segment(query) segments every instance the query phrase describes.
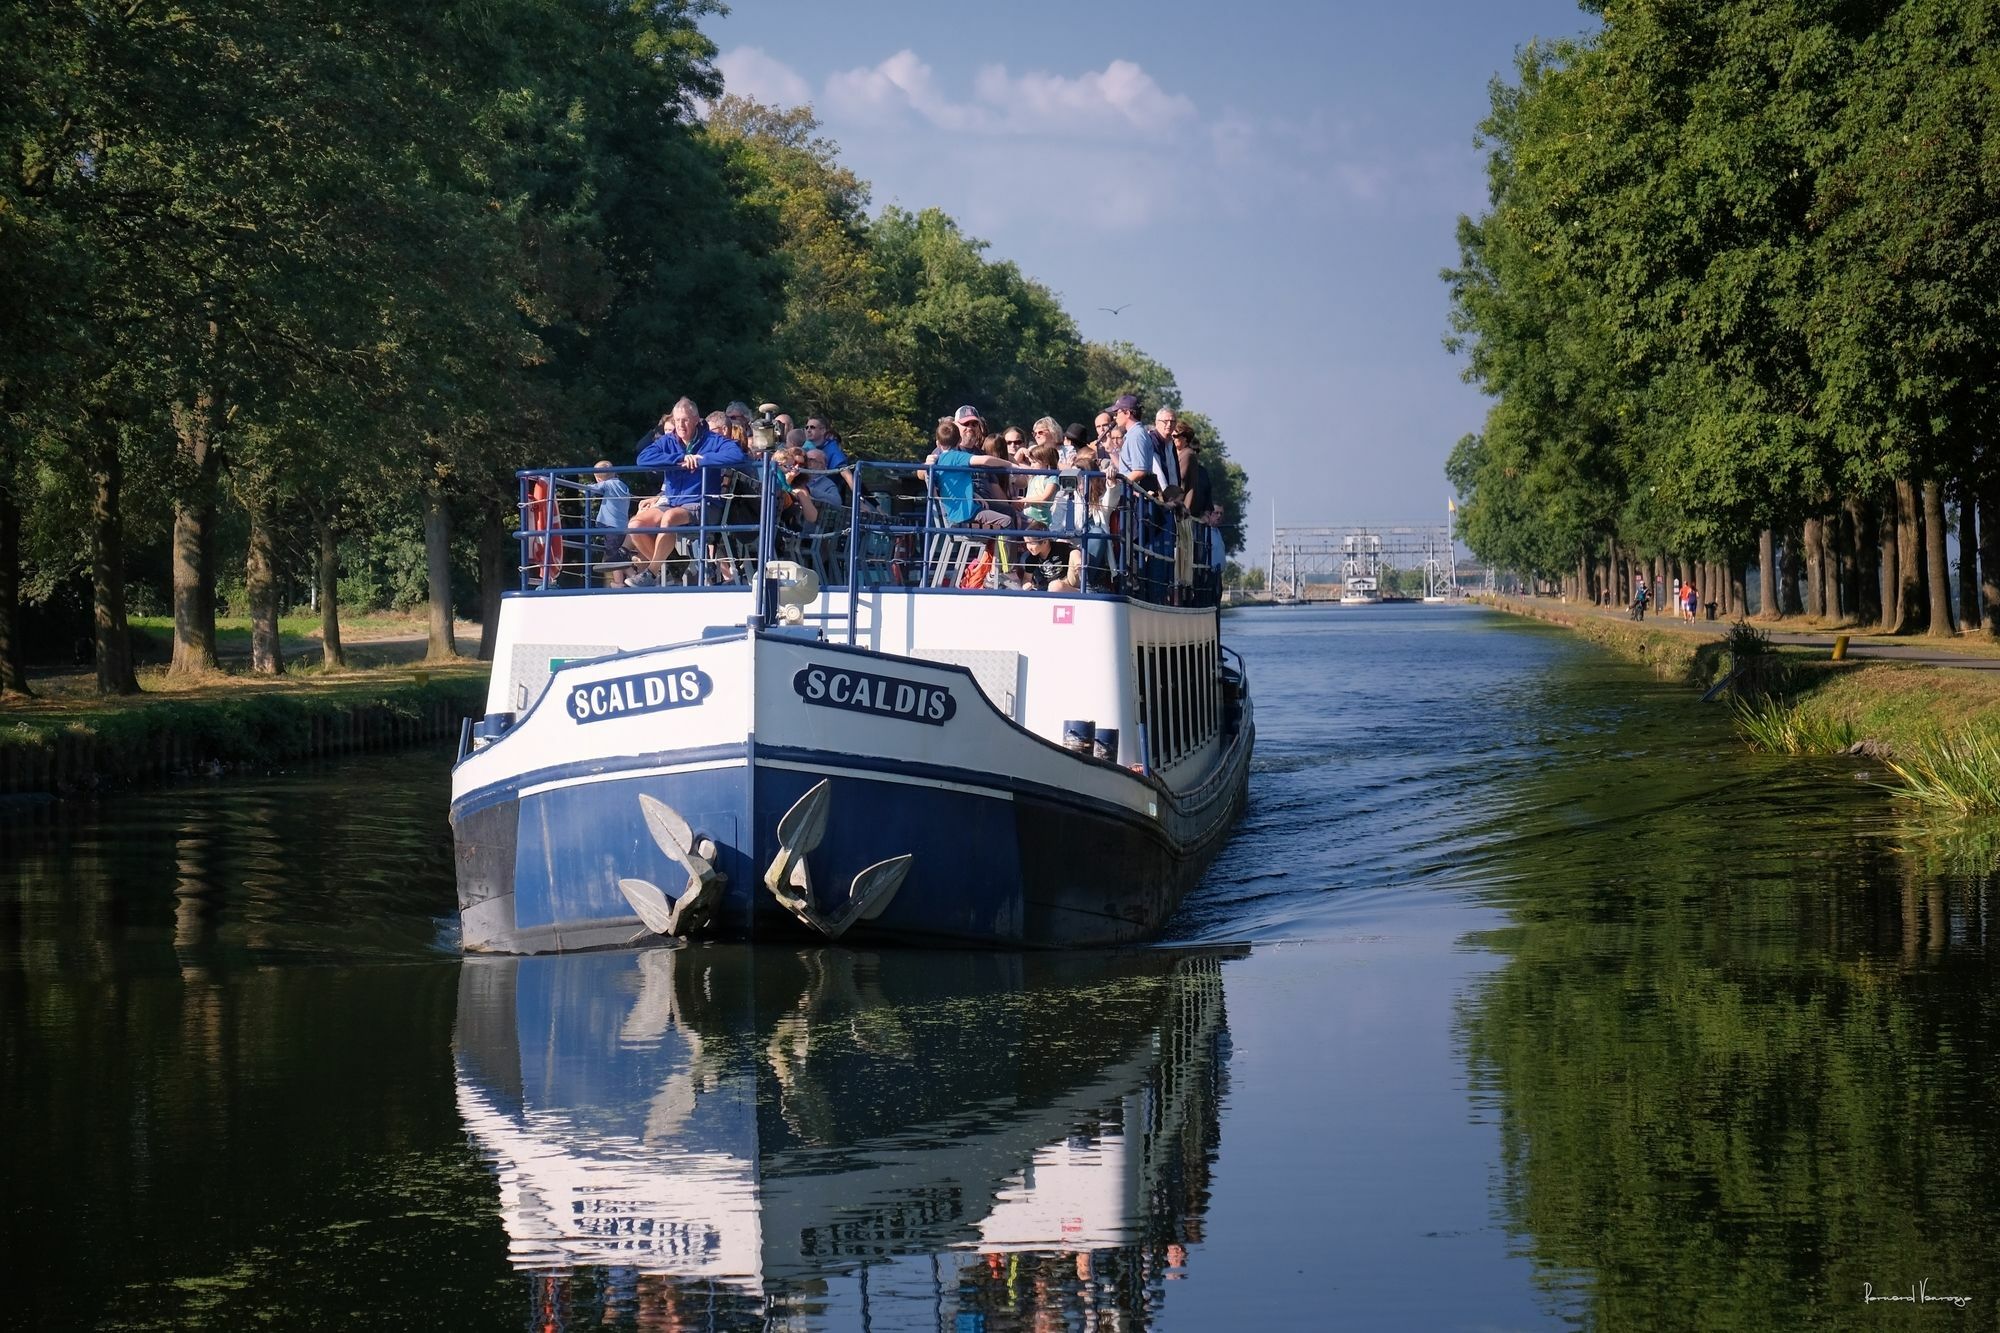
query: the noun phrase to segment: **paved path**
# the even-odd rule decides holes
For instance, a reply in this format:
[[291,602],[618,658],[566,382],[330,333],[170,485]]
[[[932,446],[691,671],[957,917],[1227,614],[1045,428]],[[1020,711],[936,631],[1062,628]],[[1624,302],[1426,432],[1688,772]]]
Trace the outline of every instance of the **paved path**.
[[[1918,638],[1899,638],[1848,631],[1822,630],[1789,631],[1753,620],[1751,624],[1777,645],[1821,649],[1831,654],[1836,632],[1849,634],[1848,658],[1878,659],[1969,670],[2000,671],[2000,655],[1983,655],[1978,649],[1979,639],[1956,639],[1939,642]],[[1628,613],[1622,610],[1564,603],[1550,599],[1498,598],[1499,605],[1516,604],[1524,608],[1542,607],[1612,620],[1628,620]],[[1719,638],[1728,631],[1727,622],[1699,620],[1692,622],[1649,615],[1643,623],[1646,628],[1678,631],[1706,639]]]

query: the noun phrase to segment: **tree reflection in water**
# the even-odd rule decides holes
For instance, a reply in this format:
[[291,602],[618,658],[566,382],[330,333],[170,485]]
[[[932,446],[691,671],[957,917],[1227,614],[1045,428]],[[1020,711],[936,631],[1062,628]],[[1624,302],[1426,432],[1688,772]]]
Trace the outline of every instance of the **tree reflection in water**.
[[1220,966],[1225,953],[1211,950],[1017,956],[695,946],[625,954],[469,961],[462,978],[457,1043],[461,1112],[500,1180],[500,1211],[538,1326],[757,1327],[854,1321],[867,1326],[966,1318],[989,1330],[1150,1325],[1200,1233],[1208,1201],[1228,1047]]
[[1505,1165],[1500,1207],[1560,1307],[1599,1328],[1757,1329],[1852,1326],[1863,1313],[1863,1289],[1902,1291],[1928,1276],[1932,1292],[1991,1294],[2000,1222],[2000,1141],[1996,1141],[1996,899],[1991,857],[1902,824],[1846,765],[1745,762],[1753,777],[1724,780],[1695,763],[1607,785],[1604,766],[1556,762],[1511,803],[1489,867],[1517,924],[1482,941],[1510,959],[1461,1006],[1461,1032],[1477,1090],[1500,1110]]

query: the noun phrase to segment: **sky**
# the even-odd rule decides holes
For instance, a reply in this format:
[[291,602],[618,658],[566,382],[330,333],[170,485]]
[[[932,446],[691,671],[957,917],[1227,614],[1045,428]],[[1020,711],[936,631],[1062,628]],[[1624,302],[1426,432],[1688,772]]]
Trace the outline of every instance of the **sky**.
[[780,106],[810,104],[848,167],[872,185],[874,206],[942,207],[991,249],[1055,291],[1089,340],[1130,340],[1174,370],[1188,407],[1210,415],[1250,479],[1247,563],[1262,563],[1272,525],[1444,522],[1448,489],[1442,465],[1458,438],[1480,428],[1489,401],[1461,380],[1462,363],[1444,350],[1449,298],[1438,272],[1456,262],[1456,219],[1486,206],[1485,156],[1474,140],[1495,76],[1511,76],[1517,51],[1531,39],[1577,35],[1593,24],[1572,0],[1407,0],[1391,3],[1154,0],[1150,3],[796,3],[792,0],[733,0],[730,14],[704,20],[728,88]]

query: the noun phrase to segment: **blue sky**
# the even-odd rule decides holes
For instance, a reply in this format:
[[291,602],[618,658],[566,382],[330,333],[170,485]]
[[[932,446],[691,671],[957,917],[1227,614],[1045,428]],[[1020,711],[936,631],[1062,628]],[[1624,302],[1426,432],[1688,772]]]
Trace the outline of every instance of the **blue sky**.
[[1472,142],[1495,74],[1510,74],[1516,51],[1531,38],[1574,35],[1592,24],[1571,0],[1408,0],[1400,4],[1154,3],[822,4],[741,0],[727,16],[705,20],[730,88],[778,105],[812,104],[847,165],[873,184],[875,205],[938,206],[1060,295],[1088,339],[1129,338],[1175,370],[1189,406],[1210,414],[1251,476],[1250,556],[1262,561],[1274,500],[1278,524],[1441,521],[1447,493],[1441,465],[1458,437],[1479,427],[1487,404],[1441,347],[1448,306],[1438,270],[1456,261],[1455,219],[1484,206],[1484,158]]

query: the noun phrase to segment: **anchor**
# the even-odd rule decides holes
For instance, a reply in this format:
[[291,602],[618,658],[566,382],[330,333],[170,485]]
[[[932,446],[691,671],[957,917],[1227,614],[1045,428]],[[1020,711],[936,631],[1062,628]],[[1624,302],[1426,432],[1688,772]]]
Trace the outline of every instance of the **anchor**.
[[712,864],[719,853],[714,840],[696,834],[677,810],[648,794],[638,795],[645,821],[657,844],[688,873],[688,886],[678,898],[670,901],[659,887],[639,878],[619,878],[619,888],[650,933],[677,936],[694,931],[710,921],[720,901],[726,877]]
[[834,941],[857,921],[876,919],[887,907],[905,879],[915,857],[907,853],[872,865],[857,873],[849,887],[847,904],[830,916],[816,910],[806,855],[819,846],[826,830],[830,800],[830,784],[822,779],[794,803],[778,822],[779,851],[764,874],[764,884],[779,904],[803,923]]

